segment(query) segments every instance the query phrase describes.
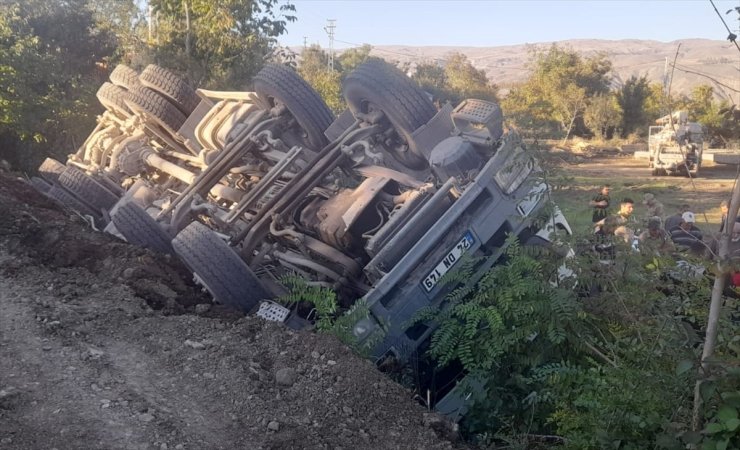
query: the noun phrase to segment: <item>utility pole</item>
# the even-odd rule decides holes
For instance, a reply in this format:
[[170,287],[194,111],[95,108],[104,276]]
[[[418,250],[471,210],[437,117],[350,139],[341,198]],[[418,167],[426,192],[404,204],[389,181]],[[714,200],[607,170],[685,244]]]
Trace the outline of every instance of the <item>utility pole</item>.
[[327,19],[328,24],[324,28],[329,37],[329,44],[328,67],[329,72],[334,70],[334,37],[336,25],[335,26],[336,19]]
[[307,47],[307,36],[304,36],[303,39],[303,46],[305,50]]

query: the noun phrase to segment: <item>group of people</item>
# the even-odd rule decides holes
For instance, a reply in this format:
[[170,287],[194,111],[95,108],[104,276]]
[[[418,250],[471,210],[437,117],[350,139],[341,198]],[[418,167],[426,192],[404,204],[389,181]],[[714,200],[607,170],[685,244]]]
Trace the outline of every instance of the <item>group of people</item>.
[[[592,219],[594,226],[594,234],[597,240],[596,251],[613,253],[615,247],[611,244],[615,236],[642,253],[666,256],[678,251],[686,251],[698,256],[703,255],[709,247],[704,241],[703,233],[696,225],[696,218],[689,205],[683,204],[676,214],[666,217],[663,205],[650,193],[644,194],[642,203],[645,208],[645,216],[637,217],[634,213],[635,202],[630,198],[624,198],[620,201],[618,211],[614,214],[610,214],[611,201],[609,185],[603,185],[597,195],[593,197],[589,204],[593,211]],[[740,223],[736,223],[736,226],[740,232]]]

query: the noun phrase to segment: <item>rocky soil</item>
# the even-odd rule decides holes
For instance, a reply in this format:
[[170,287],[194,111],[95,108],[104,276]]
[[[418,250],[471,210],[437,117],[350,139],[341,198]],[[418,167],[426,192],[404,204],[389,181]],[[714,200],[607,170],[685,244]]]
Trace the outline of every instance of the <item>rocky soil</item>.
[[0,173],[0,416],[0,449],[340,449],[436,449],[461,448],[447,424],[412,400],[413,393],[389,380],[369,362],[355,355],[331,336],[291,331],[281,325],[243,316],[213,304],[191,281],[191,276],[176,260],[119,242],[107,235],[90,230],[82,218],[69,211],[61,211],[20,179]]

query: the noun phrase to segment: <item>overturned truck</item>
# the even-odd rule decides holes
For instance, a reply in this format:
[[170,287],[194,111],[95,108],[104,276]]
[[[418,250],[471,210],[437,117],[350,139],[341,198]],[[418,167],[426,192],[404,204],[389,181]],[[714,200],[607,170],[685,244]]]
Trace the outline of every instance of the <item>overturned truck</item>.
[[[468,283],[474,284],[499,260],[512,233],[525,245],[549,247],[554,230],[570,234],[569,224],[557,209],[548,209],[548,220],[533,220],[545,210],[547,187],[541,180],[536,162],[514,131],[504,131],[502,112],[496,103],[472,99],[437,110],[426,93],[393,66],[374,59],[358,67],[342,83],[348,109],[336,119],[316,92],[290,68],[269,64],[254,78],[254,92],[193,91],[181,78],[161,67],[149,66],[141,74],[120,65],[97,94],[107,111],[99,117],[97,128],[66,164],[47,159],[33,183],[55,200],[84,214],[96,225],[130,242],[178,255],[216,301],[297,328],[311,326],[310,309],[278,302],[287,291],[282,282],[286,275],[299,275],[309,284],[335,289],[344,308],[362,298],[370,313],[356,322],[352,332],[379,364],[405,364],[429,342],[435,323],[414,323],[414,317],[425,307],[443,308],[446,295],[456,286],[440,281],[466,256],[477,261]],[[451,384],[437,395],[438,410],[455,417],[466,409],[465,394]]]

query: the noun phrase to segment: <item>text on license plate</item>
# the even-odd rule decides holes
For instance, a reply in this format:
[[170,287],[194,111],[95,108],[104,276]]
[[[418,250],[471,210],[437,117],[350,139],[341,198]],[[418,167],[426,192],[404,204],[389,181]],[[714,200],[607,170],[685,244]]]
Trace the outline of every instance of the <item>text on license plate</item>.
[[469,230],[462,238],[423,280],[422,285],[425,290],[429,292],[435,287],[443,276],[459,261],[461,257],[472,245],[475,241],[471,232]]

